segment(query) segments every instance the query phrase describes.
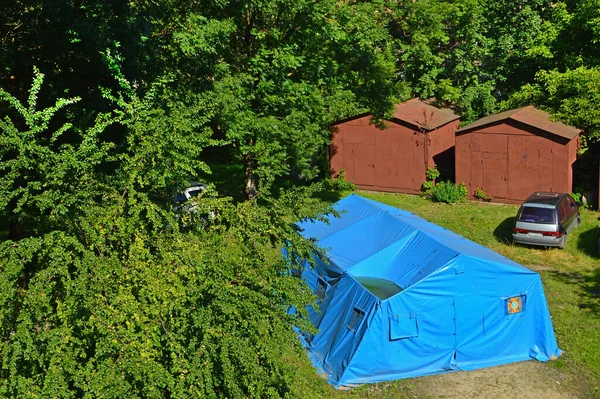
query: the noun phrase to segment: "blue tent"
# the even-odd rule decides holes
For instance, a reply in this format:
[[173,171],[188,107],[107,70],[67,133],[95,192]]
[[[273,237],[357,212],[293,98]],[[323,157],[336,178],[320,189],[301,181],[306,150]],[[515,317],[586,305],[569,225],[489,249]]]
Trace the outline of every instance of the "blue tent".
[[318,261],[316,268],[304,267],[303,276],[318,297],[319,311],[309,308],[310,321],[320,330],[316,335],[303,334],[302,338],[316,367],[327,375],[333,386],[349,386],[461,370],[469,370],[531,359],[546,361],[560,354],[553,330],[540,276],[536,273],[490,250],[408,212],[355,195],[351,195],[333,205],[341,214],[340,218],[330,217],[329,224],[317,221],[303,221],[299,225],[305,238],[313,238],[326,250],[329,263]]

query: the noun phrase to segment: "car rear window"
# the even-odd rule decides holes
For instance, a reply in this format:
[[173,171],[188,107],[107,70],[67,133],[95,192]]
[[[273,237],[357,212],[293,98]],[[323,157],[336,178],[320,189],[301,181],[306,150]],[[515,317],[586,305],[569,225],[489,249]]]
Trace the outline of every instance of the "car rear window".
[[556,222],[555,217],[555,209],[551,208],[543,208],[539,207],[523,206],[518,216],[517,220],[523,222],[535,223],[546,224],[553,224]]

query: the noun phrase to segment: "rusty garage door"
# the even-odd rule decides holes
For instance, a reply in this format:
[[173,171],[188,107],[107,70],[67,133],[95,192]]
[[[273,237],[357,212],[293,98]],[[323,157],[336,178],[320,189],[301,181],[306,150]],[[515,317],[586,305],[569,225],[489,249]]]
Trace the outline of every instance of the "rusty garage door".
[[354,183],[363,186],[373,186],[375,183],[375,145],[371,144],[364,144],[352,144],[353,171]]
[[423,145],[422,135],[414,135],[404,129],[394,128],[387,129],[389,130],[379,132],[377,139],[375,171],[376,175],[376,184],[378,187],[398,189],[405,191],[419,191],[421,183],[424,178],[425,171],[422,145]]
[[484,189],[487,195],[489,195],[495,198],[507,198],[507,180],[508,172],[507,153],[496,153],[484,152],[482,155],[483,177],[484,181]]

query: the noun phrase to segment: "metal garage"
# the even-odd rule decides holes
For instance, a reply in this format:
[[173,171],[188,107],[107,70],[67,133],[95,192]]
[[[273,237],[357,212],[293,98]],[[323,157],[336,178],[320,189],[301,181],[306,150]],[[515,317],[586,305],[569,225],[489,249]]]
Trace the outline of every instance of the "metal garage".
[[573,173],[572,168],[577,156],[581,130],[550,119],[550,115],[532,106],[528,106],[485,117],[456,131],[456,183],[464,182],[471,195],[479,188],[483,189],[487,195],[492,196],[494,201],[512,203],[522,201],[534,191],[562,192],[567,193],[572,192]]
[[338,122],[331,127],[333,135],[330,150],[330,165],[332,175],[337,175],[343,169],[347,180],[356,184],[359,188],[380,191],[418,193],[424,181],[427,167],[433,167],[435,163],[443,173],[443,177],[452,178],[454,166],[454,135],[459,123],[459,117],[448,109],[440,109],[418,99],[414,99],[397,105],[393,118],[386,122],[389,128],[382,130],[371,124],[371,114],[364,114]]

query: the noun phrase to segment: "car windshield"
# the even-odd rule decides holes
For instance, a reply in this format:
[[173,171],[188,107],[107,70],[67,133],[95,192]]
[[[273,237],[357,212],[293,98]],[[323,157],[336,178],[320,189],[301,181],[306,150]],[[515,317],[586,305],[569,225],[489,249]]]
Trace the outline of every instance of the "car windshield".
[[191,197],[195,197],[199,195],[203,190],[201,189],[197,189],[188,191],[189,196]]
[[555,209],[551,208],[547,208],[527,206],[523,206],[520,213],[518,217],[518,221],[524,222],[546,224],[555,224]]

